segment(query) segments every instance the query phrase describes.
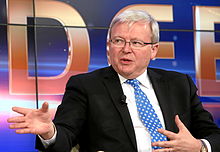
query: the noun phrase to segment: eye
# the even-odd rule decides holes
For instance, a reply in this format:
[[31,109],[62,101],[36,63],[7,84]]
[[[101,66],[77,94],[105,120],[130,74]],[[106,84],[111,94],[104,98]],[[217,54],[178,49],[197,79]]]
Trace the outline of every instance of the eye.
[[131,42],[133,46],[138,47],[142,47],[144,44],[144,42],[136,40],[132,40]]
[[112,42],[115,44],[122,44],[126,41],[125,40],[118,38],[114,38],[116,39],[112,39]]

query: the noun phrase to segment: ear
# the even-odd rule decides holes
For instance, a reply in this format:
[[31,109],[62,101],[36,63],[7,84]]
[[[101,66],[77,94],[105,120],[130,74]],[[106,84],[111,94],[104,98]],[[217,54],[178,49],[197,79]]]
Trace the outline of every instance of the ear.
[[106,52],[108,64],[112,64],[110,62],[110,57],[109,53],[110,49],[109,51],[110,46],[110,42],[107,42],[106,47]]
[[157,44],[153,44],[151,47],[151,58],[153,61],[156,57],[157,53],[159,49],[159,43],[155,43]]

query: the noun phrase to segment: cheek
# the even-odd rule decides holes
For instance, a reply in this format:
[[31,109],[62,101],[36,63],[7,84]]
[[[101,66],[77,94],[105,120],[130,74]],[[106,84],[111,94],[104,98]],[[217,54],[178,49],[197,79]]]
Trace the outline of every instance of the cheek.
[[136,62],[139,62],[137,63],[138,65],[147,66],[151,58],[151,55],[148,53],[142,53],[137,55],[136,56]]
[[150,54],[146,52],[143,53],[142,51],[140,54],[139,52],[136,56],[136,60],[141,61],[145,61],[149,59],[150,58]]
[[115,49],[111,49],[110,47],[109,54],[110,58],[111,56],[111,60],[112,60],[118,57],[119,53],[119,51]]
[[110,62],[112,64],[116,62],[118,58],[118,55],[117,50],[116,50],[109,48],[108,55],[108,59]]

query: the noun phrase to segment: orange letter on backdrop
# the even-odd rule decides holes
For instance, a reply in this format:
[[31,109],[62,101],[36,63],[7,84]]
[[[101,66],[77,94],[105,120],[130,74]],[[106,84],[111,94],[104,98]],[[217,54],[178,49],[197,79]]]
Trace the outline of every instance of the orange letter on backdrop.
[[[35,9],[35,17],[52,18],[60,22],[63,26],[66,32],[69,47],[68,54],[69,54],[67,64],[65,69],[60,75],[51,77],[38,77],[38,90],[39,94],[63,94],[65,85],[70,76],[73,75],[88,71],[89,60],[90,56],[89,41],[88,30],[84,27],[86,26],[82,18],[78,12],[73,8],[67,4],[62,2],[50,0],[35,0],[35,4],[33,6],[33,1],[27,0],[8,0],[8,24],[24,24],[22,25],[12,25],[8,26],[8,38],[9,60],[9,88],[11,94],[36,94],[35,82],[35,78],[28,75],[28,61],[27,38],[27,17],[34,17],[33,15],[34,9]],[[68,26],[80,26],[83,28],[72,28]],[[32,7],[34,6],[37,8]]]
[[[220,96],[220,81],[216,81],[216,60],[220,58],[220,43],[215,43],[215,37],[214,32],[205,32],[199,31],[195,33],[195,53],[196,73],[197,83],[199,90],[200,97],[201,96]],[[206,30],[213,31],[214,29],[214,24],[216,23],[220,23],[220,16],[219,18],[220,11],[220,7],[197,6],[196,6],[194,9],[195,19],[195,30]]]

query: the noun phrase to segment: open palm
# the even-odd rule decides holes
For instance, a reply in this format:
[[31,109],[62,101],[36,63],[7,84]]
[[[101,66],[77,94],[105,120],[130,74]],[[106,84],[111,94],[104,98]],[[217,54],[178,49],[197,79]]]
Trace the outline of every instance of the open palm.
[[16,133],[22,134],[29,133],[36,134],[41,136],[45,139],[48,139],[52,137],[54,133],[54,129],[50,114],[48,110],[49,104],[46,102],[45,101],[40,109],[33,109],[18,107],[13,107],[12,110],[22,115],[23,116],[18,116],[9,118],[8,121],[10,123],[14,123],[9,126],[12,129],[16,129]]

